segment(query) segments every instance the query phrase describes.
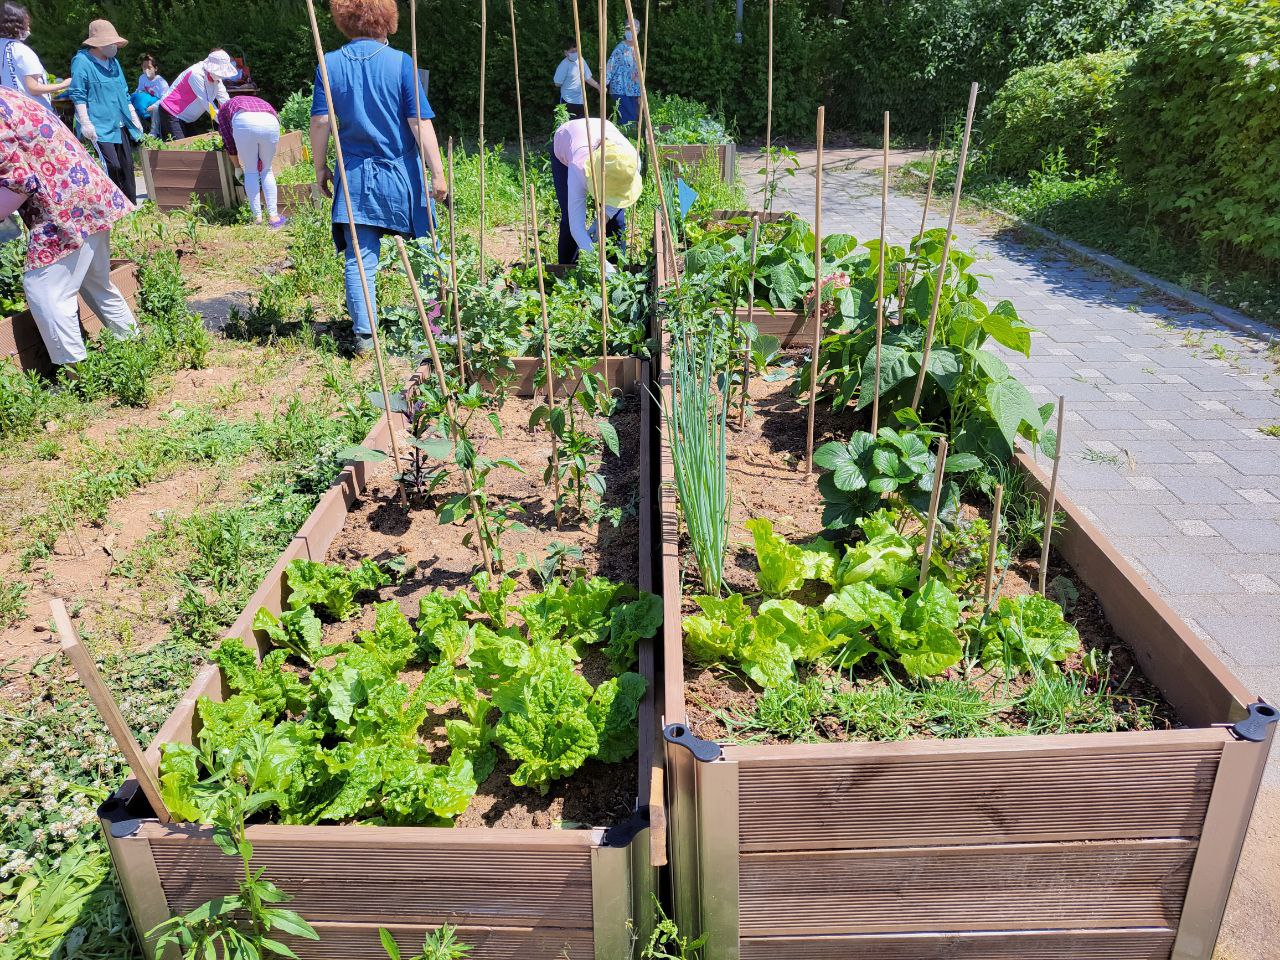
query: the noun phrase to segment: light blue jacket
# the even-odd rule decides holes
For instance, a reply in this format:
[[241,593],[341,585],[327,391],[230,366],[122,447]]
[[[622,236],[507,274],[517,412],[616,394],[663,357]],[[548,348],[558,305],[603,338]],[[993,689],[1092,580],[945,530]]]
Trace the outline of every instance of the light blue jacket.
[[130,136],[136,139],[140,135],[132,125],[128,84],[121,66],[115,57],[103,63],[85,49],[81,49],[74,57],[71,66],[72,82],[68,94],[73,103],[86,105],[89,120],[96,129],[100,142],[121,143],[122,127],[130,131]]

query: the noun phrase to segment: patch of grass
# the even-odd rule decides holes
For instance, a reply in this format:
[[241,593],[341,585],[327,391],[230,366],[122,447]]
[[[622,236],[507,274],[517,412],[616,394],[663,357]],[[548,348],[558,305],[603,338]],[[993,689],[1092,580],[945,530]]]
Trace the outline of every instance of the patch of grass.
[[1280,438],[1280,423],[1263,426],[1259,428],[1260,432],[1270,437],[1276,438]]
[[1090,447],[1083,452],[1082,457],[1086,462],[1110,465],[1119,465],[1121,458],[1117,453],[1103,451]]
[[0,629],[4,629],[17,623],[24,619],[27,613],[26,598],[28,587],[25,583],[16,581],[0,584]]

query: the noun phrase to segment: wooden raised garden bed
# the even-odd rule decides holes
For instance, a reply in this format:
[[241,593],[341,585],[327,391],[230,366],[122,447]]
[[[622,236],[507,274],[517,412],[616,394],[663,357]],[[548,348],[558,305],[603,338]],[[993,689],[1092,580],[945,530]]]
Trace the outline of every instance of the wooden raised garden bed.
[[[641,707],[634,810],[611,826],[547,829],[252,825],[246,835],[255,847],[254,863],[294,899],[288,905],[315,926],[319,941],[288,940],[301,958],[385,959],[377,928],[388,928],[410,956],[428,931],[448,922],[458,928],[458,938],[474,947],[473,960],[554,960],[561,957],[615,959],[630,956],[632,937],[648,930],[658,865],[665,862],[665,837],[657,721],[661,691],[655,672],[654,640],[641,643],[637,670],[650,682]],[[153,815],[132,778],[99,809],[100,820],[137,930],[144,933],[174,913],[185,911],[234,888],[238,860],[220,854],[211,841],[212,828],[193,824],[162,824]],[[228,634],[262,650],[266,640],[253,632],[252,621],[260,607],[279,613],[286,598],[285,566],[296,558],[323,560],[336,550],[353,518],[357,534],[372,527],[360,496],[379,467],[358,462],[346,468],[279,559]],[[192,741],[199,697],[221,700],[227,693],[219,668],[210,665],[201,671],[146,753],[148,762],[158,768],[162,743]],[[640,589],[651,588],[650,403],[640,402],[636,455],[639,459],[637,579]],[[365,447],[388,449],[385,419],[367,436]],[[648,382],[647,366],[634,383]]]
[[[1053,544],[1084,590],[1092,591],[1111,629],[1180,721],[1177,728],[1126,732],[864,742],[781,743],[719,746],[689,738],[707,689],[691,690],[698,668],[685,668],[681,536],[671,451],[663,426],[660,440],[659,539],[664,610],[663,659],[673,905],[682,932],[707,934],[706,960],[940,960],[944,958],[1210,960],[1276,724],[1258,721],[1232,729],[1254,712],[1276,714],[1253,698],[1072,503],[1057,497],[1067,523],[1056,529]],[[793,514],[819,496],[800,471],[755,446],[745,453],[752,471],[775,477],[776,515]],[[1046,478],[1031,460],[1019,454],[1014,465],[1035,497],[1046,498]],[[669,393],[665,347],[656,367],[658,385]],[[797,420],[802,451],[804,407],[793,405],[785,417]],[[786,428],[775,409],[766,432],[773,438]]]
[[[182,149],[180,145],[193,143],[210,135],[204,135],[172,141],[165,150],[141,149],[140,156],[147,195],[163,212],[187,207],[193,195],[200,196],[206,202],[223,206],[236,206],[244,192],[234,180],[234,167],[224,150]],[[277,172],[300,161],[303,155],[302,132],[294,131],[282,134],[272,166]]]
[[691,169],[697,169],[707,162],[709,158],[714,158],[722,180],[731,183],[736,177],[736,144],[658,144],[657,148],[661,157],[672,165],[681,173]]
[[[0,355],[23,370],[50,371],[53,366],[34,318],[28,309],[0,320]],[[137,265],[128,260],[114,259],[112,263],[111,278],[131,307],[135,308],[139,288],[137,274]],[[80,323],[86,340],[96,337],[102,330],[102,323],[83,298],[79,298],[78,303]]]

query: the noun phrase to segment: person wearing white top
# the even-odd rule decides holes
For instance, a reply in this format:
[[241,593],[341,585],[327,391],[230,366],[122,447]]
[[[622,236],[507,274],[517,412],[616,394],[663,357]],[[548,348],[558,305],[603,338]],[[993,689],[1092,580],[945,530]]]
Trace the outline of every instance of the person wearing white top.
[[[567,121],[554,133],[551,156],[552,178],[561,215],[557,254],[559,264],[576,263],[580,253],[590,255],[595,248],[596,210],[592,198],[596,195],[595,182],[599,177],[600,155],[600,120],[588,118]],[[605,121],[605,162],[604,191],[606,240],[613,239],[625,247],[625,209],[634,205],[642,190],[639,156],[630,140],[610,122]],[[611,265],[606,263],[606,271],[611,273]]]
[[226,50],[214,49],[204,60],[183,70],[160,101],[158,109],[159,125],[165,138],[189,136],[193,131],[189,128],[213,105],[220,107],[230,99],[223,81],[235,77],[240,71]]
[[71,84],[70,78],[50,84],[46,82],[46,71],[38,56],[24,41],[29,37],[31,30],[31,20],[29,12],[24,6],[11,2],[2,2],[0,6],[0,84],[16,89],[52,109],[51,95],[65,91]]
[[576,45],[570,44],[564,51],[565,55],[557,67],[553,77],[553,82],[560,90],[560,104],[566,105],[570,118],[580,118],[585,116],[584,94],[582,84],[583,74],[588,85],[598,91],[600,87],[586,63],[579,64],[579,54]]

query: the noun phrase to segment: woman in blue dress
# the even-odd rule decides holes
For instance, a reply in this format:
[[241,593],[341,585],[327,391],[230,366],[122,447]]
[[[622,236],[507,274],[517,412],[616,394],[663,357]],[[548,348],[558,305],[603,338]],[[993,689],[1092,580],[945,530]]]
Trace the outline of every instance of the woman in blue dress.
[[[350,42],[325,56],[333,103],[329,104],[317,69],[313,98],[310,140],[317,181],[326,196],[335,196],[332,213],[334,243],[346,258],[344,273],[347,307],[353,322],[357,353],[372,349],[372,326],[361,288],[357,257],[363,262],[372,295],[376,296],[375,276],[382,236],[396,234],[415,239],[429,234],[431,213],[423,185],[419,148],[425,155],[431,176],[431,198],[443,201],[448,192],[437,139],[431,119],[434,115],[423,90],[419,103],[415,103],[414,63],[406,53],[388,47],[387,37],[398,28],[396,0],[332,0],[330,8],[334,23]],[[336,116],[356,229],[357,250],[350,249],[347,207],[326,161],[330,139],[328,119],[331,108]]]

